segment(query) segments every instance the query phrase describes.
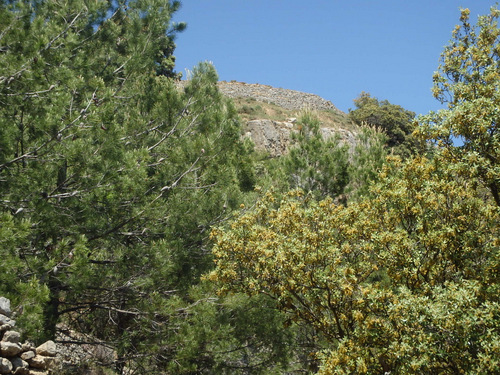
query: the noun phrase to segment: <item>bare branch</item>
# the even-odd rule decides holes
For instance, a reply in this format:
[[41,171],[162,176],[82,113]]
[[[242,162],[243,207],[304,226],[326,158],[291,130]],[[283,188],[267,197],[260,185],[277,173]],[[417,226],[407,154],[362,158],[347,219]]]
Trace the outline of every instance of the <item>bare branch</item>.
[[76,16],[75,16],[68,26],[50,41],[47,44],[42,51],[49,50],[47,49],[51,48],[52,44],[56,41],[68,31],[80,17],[82,15],[83,11],[82,9]]

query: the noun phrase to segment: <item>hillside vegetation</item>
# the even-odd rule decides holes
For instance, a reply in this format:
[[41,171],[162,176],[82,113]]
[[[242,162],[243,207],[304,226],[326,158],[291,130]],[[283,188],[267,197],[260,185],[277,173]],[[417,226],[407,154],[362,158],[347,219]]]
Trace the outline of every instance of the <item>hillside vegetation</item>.
[[[497,374],[500,367],[500,168],[499,107],[500,11],[494,8],[473,27],[465,8],[434,77],[434,93],[449,109],[419,117],[401,107],[363,92],[355,101],[356,108],[346,115],[316,95],[290,92],[301,107],[289,107],[281,100],[224,93],[213,65],[201,62],[181,85],[175,69],[175,36],[186,27],[171,21],[181,3],[167,0],[117,1],[1,1],[0,12],[0,295],[12,300],[12,317],[23,337],[37,344],[51,339],[74,354],[51,370],[58,374]],[[247,121],[255,118],[282,121],[295,117],[288,153],[272,158],[244,136]],[[322,136],[324,127],[352,132],[355,142],[347,143],[340,135]],[[283,89],[252,86],[253,90],[284,94]],[[1,343],[2,363],[11,362]],[[326,108],[315,107],[310,100],[322,102]],[[96,353],[84,359],[82,349]]]
[[[298,118],[301,116],[302,110],[294,110],[286,109],[275,104],[261,101],[253,98],[248,98],[238,97],[233,99],[234,104],[241,119],[244,123],[251,120],[262,119],[267,119],[275,121],[286,121],[293,118]],[[357,130],[358,128],[348,117],[346,114],[342,114],[334,110],[313,110],[318,119],[323,127],[327,127],[335,129],[338,128],[350,130]],[[309,108],[305,107],[306,111]]]

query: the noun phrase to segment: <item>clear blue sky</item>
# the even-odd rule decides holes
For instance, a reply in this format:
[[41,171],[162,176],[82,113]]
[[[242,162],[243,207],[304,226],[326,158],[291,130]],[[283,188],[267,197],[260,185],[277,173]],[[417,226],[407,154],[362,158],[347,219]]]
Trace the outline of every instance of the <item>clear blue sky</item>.
[[231,0],[181,0],[182,6],[174,18],[175,22],[186,21],[189,27],[177,37],[176,70],[184,73],[201,61],[213,61],[221,80],[264,84],[316,94],[331,101],[340,109],[346,112],[354,107],[353,100],[364,90],[380,99],[384,99],[420,114],[439,109],[442,105],[431,96],[432,75],[438,66],[441,52],[450,39],[454,26],[459,23],[460,7],[469,8],[473,22],[478,15],[488,13],[495,1],[476,0]]

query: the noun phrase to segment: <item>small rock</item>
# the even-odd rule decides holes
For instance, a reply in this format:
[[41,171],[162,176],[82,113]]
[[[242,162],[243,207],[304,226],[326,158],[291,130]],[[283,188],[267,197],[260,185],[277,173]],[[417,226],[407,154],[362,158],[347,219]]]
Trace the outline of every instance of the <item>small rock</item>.
[[13,373],[17,375],[28,375],[29,373],[29,364],[25,361],[18,357],[16,357],[10,360],[13,366]]
[[30,375],[48,375],[48,372],[46,371],[40,371],[32,369],[30,369],[29,374]]
[[12,327],[11,325],[7,324],[1,324],[0,322],[0,336],[1,338],[1,333],[2,333],[11,329]]
[[37,369],[46,369],[52,366],[55,362],[55,358],[53,357],[43,356],[41,355],[37,355],[31,359],[27,361],[31,367],[33,367]]
[[21,345],[22,347],[22,351],[24,352],[32,350],[33,346],[31,343],[27,342],[26,342]]
[[6,332],[5,332],[2,339],[3,342],[9,342],[17,344],[19,344],[20,338],[20,333],[15,331],[10,330]]
[[21,359],[28,361],[36,356],[35,352],[31,350],[30,350],[21,354]]
[[7,374],[11,373],[13,367],[12,364],[8,359],[4,358],[0,358],[0,374]]
[[60,363],[58,359],[55,357],[46,357],[42,355],[36,355],[36,356],[28,361],[27,362],[29,363],[30,367],[32,367],[36,369],[47,370],[53,368],[54,368]]
[[15,343],[1,341],[0,344],[0,351],[1,355],[8,358],[13,357],[20,353],[21,351],[21,347],[19,344]]
[[20,367],[18,368],[11,373],[14,375],[31,375],[34,373],[30,372],[30,370],[31,369],[27,368]]
[[2,314],[8,317],[12,316],[11,315],[10,300],[4,297],[0,297],[0,314]]
[[47,356],[52,357],[56,356],[57,352],[56,344],[51,340],[50,340],[46,342],[37,347],[36,350],[37,355]]
[[31,367],[39,369],[46,369],[46,364],[45,359],[51,357],[45,357],[38,355],[35,356],[27,361]]
[[10,319],[9,317],[3,314],[0,314],[0,325],[9,325],[10,327],[14,327],[16,323],[15,320]]

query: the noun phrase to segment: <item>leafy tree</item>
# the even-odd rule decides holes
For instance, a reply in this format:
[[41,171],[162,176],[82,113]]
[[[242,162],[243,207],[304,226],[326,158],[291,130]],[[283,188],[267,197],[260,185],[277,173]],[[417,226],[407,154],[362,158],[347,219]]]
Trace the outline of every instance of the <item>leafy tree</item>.
[[497,209],[485,203],[468,182],[457,177],[437,162],[419,158],[400,167],[398,161],[384,168],[381,181],[374,189],[376,198],[353,203],[346,207],[333,204],[331,199],[317,202],[295,191],[278,203],[270,193],[250,212],[243,215],[226,230],[218,229],[213,232],[217,268],[208,277],[217,282],[221,290],[270,295],[291,320],[306,322],[320,332],[330,342],[330,349],[324,360],[323,372],[343,374],[392,372],[397,373],[493,373],[498,363],[497,347],[499,341],[497,316],[499,312],[498,289],[499,234]]
[[[429,373],[436,374],[496,374],[500,363],[499,313],[500,215],[495,189],[496,167],[493,148],[497,137],[494,106],[496,95],[496,39],[499,34],[496,27],[497,9],[493,8],[490,16],[480,18],[478,37],[468,23],[468,10],[462,12],[465,34],[455,31],[455,44],[445,50],[443,71],[448,77],[436,75],[436,93],[452,93],[451,109],[422,118],[423,126],[418,132],[438,141],[438,147],[431,161],[419,155],[403,163],[397,158],[384,166],[377,183],[371,189],[371,196],[343,207],[328,199],[318,202],[298,190],[279,200],[270,192],[251,210],[244,213],[227,228],[221,227],[213,231],[216,268],[208,277],[216,282],[222,292],[244,292],[250,295],[263,294],[271,296],[290,319],[307,323],[323,334],[330,344],[328,350],[319,354],[323,364],[320,372],[327,374]],[[453,146],[452,136],[463,136],[464,146]],[[494,199],[485,196],[481,181],[488,188]]]
[[[500,82],[500,74],[498,64],[500,53],[498,18],[500,11],[494,6],[489,15],[480,16],[476,26],[470,25],[468,9],[462,9],[460,20],[462,24],[456,26],[453,32],[453,38],[443,52],[439,69],[434,75],[434,96],[443,103],[448,103],[448,109],[422,117],[420,133],[438,142],[444,149],[442,155],[463,173],[472,177],[478,177],[489,190],[496,203],[500,207],[500,137],[498,132],[500,96],[498,89]],[[464,145],[455,146],[454,139],[459,139]]]
[[349,118],[359,125],[366,124],[380,129],[387,134],[387,146],[396,154],[406,158],[413,154],[417,151],[417,144],[412,135],[414,128],[413,121],[415,117],[415,113],[407,110],[398,105],[391,104],[389,101],[385,100],[380,101],[366,92],[362,92],[354,101],[356,109],[349,111]]

